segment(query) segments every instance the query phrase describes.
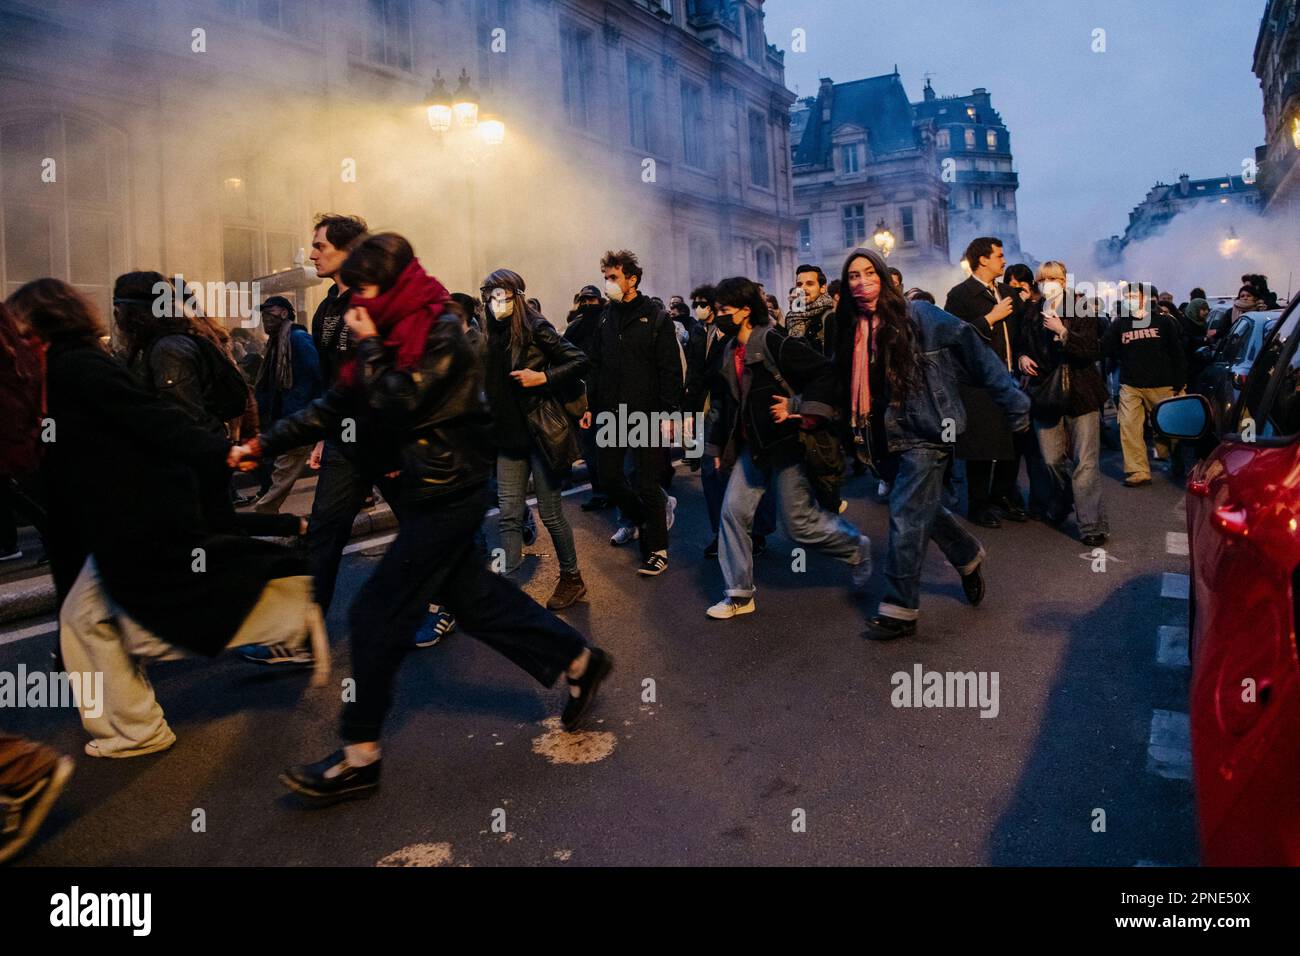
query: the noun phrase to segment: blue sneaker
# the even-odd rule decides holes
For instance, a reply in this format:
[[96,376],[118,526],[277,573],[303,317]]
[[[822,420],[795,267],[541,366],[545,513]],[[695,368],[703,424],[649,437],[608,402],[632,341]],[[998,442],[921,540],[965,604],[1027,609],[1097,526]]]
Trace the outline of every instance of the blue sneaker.
[[414,639],[414,647],[423,648],[433,646],[456,627],[456,621],[451,614],[439,605],[434,604],[429,606],[429,614],[422,624]]
[[284,643],[263,645],[248,645],[237,648],[234,654],[246,662],[262,665],[272,665],[292,667],[314,666],[315,660],[309,645],[305,644],[295,649]]

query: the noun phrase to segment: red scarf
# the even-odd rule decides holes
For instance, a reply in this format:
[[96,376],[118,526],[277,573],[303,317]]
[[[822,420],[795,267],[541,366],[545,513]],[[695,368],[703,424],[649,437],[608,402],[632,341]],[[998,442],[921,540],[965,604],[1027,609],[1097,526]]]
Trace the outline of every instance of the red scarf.
[[[393,286],[371,299],[352,297],[350,307],[364,307],[383,338],[385,346],[396,351],[396,368],[407,370],[415,368],[423,356],[431,327],[444,310],[449,295],[445,287],[435,278],[425,272],[418,259],[413,259],[398,277]],[[344,387],[351,388],[356,382],[356,360],[353,356],[344,364],[339,373],[339,381]]]

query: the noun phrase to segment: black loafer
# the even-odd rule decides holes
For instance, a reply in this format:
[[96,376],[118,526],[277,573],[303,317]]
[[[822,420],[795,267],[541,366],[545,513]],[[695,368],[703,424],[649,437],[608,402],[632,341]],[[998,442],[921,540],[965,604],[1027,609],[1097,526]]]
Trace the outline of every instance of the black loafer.
[[866,639],[874,641],[888,641],[915,635],[918,623],[914,620],[905,620],[878,614],[867,621],[862,636]]
[[1097,533],[1082,536],[1082,543],[1089,547],[1097,547],[1105,543],[1108,536],[1104,533]]
[[976,512],[969,516],[969,521],[974,524],[985,528],[996,529],[1000,528],[1001,524],[996,515],[990,510],[985,510]]
[[600,685],[612,670],[613,662],[612,656],[596,647],[591,647],[589,662],[582,676],[578,679],[569,681],[570,686],[576,686],[579,690],[578,696],[570,695],[561,716],[561,723],[565,731],[572,732],[578,727],[592,705]]
[[280,775],[281,782],[293,792],[313,803],[324,805],[348,799],[370,796],[378,789],[382,759],[363,767],[348,767],[335,777],[325,777],[326,772],[344,760],[344,751],[342,749],[315,763],[291,767]]
[[985,585],[982,573],[982,562],[969,572],[961,575],[961,582],[966,599],[973,606],[979,606],[985,595]]

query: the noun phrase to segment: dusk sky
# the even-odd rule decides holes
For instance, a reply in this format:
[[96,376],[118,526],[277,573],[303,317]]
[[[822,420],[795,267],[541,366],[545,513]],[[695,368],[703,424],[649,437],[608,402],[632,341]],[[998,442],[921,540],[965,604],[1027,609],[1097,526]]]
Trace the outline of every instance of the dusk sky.
[[[1261,91],[1252,70],[1252,54],[1265,0],[815,0],[766,0],[767,38],[786,52],[786,84],[802,96],[815,95],[821,75],[839,82],[892,72],[896,63],[911,100],[920,100],[927,70],[939,96],[986,87],[1010,132],[1015,167],[1020,177],[1018,196],[1021,244],[1039,259],[1072,254],[1100,238],[1123,232],[1129,211],[1156,181],[1173,182],[1184,171],[1194,179],[1242,173],[1242,164],[1264,140]],[[790,52],[793,29],[807,30],[807,53]],[[1093,53],[1093,30],[1106,30],[1106,53]]]

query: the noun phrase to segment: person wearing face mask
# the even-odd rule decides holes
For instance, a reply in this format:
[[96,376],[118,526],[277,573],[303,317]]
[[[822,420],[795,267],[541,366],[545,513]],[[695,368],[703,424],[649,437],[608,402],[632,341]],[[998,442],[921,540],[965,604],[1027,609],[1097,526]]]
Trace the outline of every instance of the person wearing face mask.
[[[1151,476],[1144,430],[1146,417],[1158,402],[1181,391],[1186,383],[1186,363],[1179,328],[1172,318],[1152,307],[1151,285],[1129,282],[1124,288],[1119,317],[1114,320],[1102,343],[1102,352],[1120,361],[1120,390],[1118,414],[1125,475],[1124,486],[1133,488],[1151,484]],[[1169,444],[1157,435],[1156,446],[1158,457],[1169,458]]]
[[563,513],[561,493],[562,481],[579,453],[575,430],[556,390],[579,379],[590,363],[578,348],[561,337],[543,316],[533,311],[523,296],[524,279],[509,269],[496,270],[483,281],[482,292],[490,317],[486,323],[488,343],[485,386],[492,415],[491,437],[497,451],[497,478],[500,534],[505,553],[504,575],[514,573],[522,563],[523,523],[530,475],[534,485],[541,518],[551,537],[560,566],[560,579],[546,606],[553,610],[569,607],[587,593],[579,568],[572,530]]
[[[323,803],[367,795],[379,787],[382,755],[380,741],[392,702],[394,679],[432,598],[447,607],[472,636],[494,648],[547,687],[567,675],[570,690],[561,720],[566,730],[573,730],[588,712],[598,688],[613,667],[611,658],[501,575],[490,572],[475,535],[489,507],[490,417],[484,394],[484,366],[465,339],[459,318],[443,314],[449,297],[443,285],[425,271],[406,239],[394,233],[379,233],[359,242],[348,255],[340,274],[355,293],[345,319],[356,350],[327,394],[248,444],[231,449],[228,464],[244,468],[247,462],[312,442],[352,419],[362,452],[376,457],[369,467],[385,471],[397,464],[402,511],[397,535],[350,608],[352,668],[356,694],[343,706],[340,749],[315,763],[291,767],[280,778],[287,787],[310,802]],[[375,442],[361,440],[369,432],[377,433]]]
[[955,424],[959,434],[968,424],[958,388],[959,379],[987,390],[1015,433],[1029,428],[1029,400],[974,326],[924,301],[907,301],[888,278],[885,262],[876,251],[859,248],[850,253],[844,264],[834,357],[838,401],[865,456],[870,458],[879,475],[889,482],[890,532],[885,570],[886,588],[876,615],[867,622],[864,638],[885,641],[915,634],[919,617],[920,581],[928,542],[933,539],[959,574],[967,602],[977,606],[986,595],[982,567],[987,552],[942,503],[943,478],[954,451],[948,423]]
[[[306,328],[295,323],[295,314],[292,304],[282,296],[273,296],[260,305],[262,325],[269,339],[254,387],[260,423],[269,425],[280,418],[294,414],[322,394],[323,386],[318,354],[310,333]],[[305,466],[311,449],[293,449],[276,459],[270,487],[256,502],[254,511],[277,514]]]
[[725,278],[715,290],[715,323],[727,337],[721,361],[721,375],[725,384],[708,422],[704,452],[716,471],[729,471],[722,508],[719,558],[727,590],[722,600],[705,611],[709,618],[723,620],[755,611],[755,588],[750,535],[762,497],[775,493],[787,532],[798,545],[812,547],[849,565],[854,586],[860,589],[867,585],[871,571],[870,542],[853,524],[820,506],[804,466],[803,430],[833,427],[834,370],[827,359],[801,339],[789,337],[775,326],[756,284],[745,277]]
[[1223,312],[1216,321],[1207,329],[1206,340],[1222,341],[1228,332],[1245,313],[1261,309],[1261,304],[1252,285],[1243,285],[1238,292],[1231,309]]
[[1082,542],[1091,548],[1105,543],[1109,530],[1102,499],[1101,473],[1099,468],[1101,411],[1108,394],[1097,364],[1100,354],[1097,320],[1088,309],[1065,309],[1067,272],[1062,262],[1048,261],[1040,267],[1037,277],[1039,294],[1032,295],[1022,315],[1018,357],[1019,371],[1027,376],[1036,439],[1053,485],[1046,518],[1053,525],[1063,520],[1072,497]]
[[[588,396],[589,411],[584,415],[580,427],[587,429],[601,425],[596,416],[605,413],[617,419],[621,411],[649,416],[680,411],[683,401],[683,363],[673,324],[654,302],[639,291],[644,271],[632,251],[608,251],[600,262],[609,301],[589,355],[592,363]],[[668,569],[668,499],[661,485],[666,449],[656,446],[660,436],[652,436],[640,445],[630,445],[618,432],[609,447],[600,447],[599,468],[604,489],[631,524],[616,531],[610,542],[616,546],[639,539],[642,561],[637,570],[641,576],[654,577]],[[637,488],[630,486],[623,467],[630,452]]]
[[[692,293],[692,303],[695,317],[701,325],[688,345],[687,356],[686,411],[703,413],[705,436],[724,399],[722,391],[727,387],[721,371],[725,347],[731,336],[725,334],[714,320],[715,286],[698,286]],[[707,454],[700,456],[701,486],[713,536],[703,552],[707,558],[717,558],[719,553],[719,534],[723,499],[728,473],[715,466],[713,457]],[[752,556],[757,557],[766,551],[766,537],[775,531],[775,503],[772,494],[765,494],[756,513],[751,538]]]
[[[1036,520],[1052,523],[1061,509],[1054,493],[1052,476],[1045,462],[1033,429],[1025,433],[1013,435],[1017,452],[1025,462],[1029,485],[1027,516]],[[1025,263],[1016,263],[1007,267],[1004,277],[1005,286],[1013,299],[1013,314],[1019,338],[1012,343],[1013,351],[1018,353],[1026,322],[1031,320],[1030,311],[1043,300],[1033,270]],[[1044,266],[1059,273],[1062,294],[1068,294],[1064,289],[1066,271],[1062,263],[1052,262]]]
[[[563,337],[586,355],[591,353],[604,310],[605,302],[600,290],[594,285],[586,285],[574,296],[574,308],[569,312]],[[579,428],[578,438],[591,487],[591,497],[581,505],[581,510],[588,512],[605,510],[613,506],[608,495],[604,493],[599,472],[599,449],[595,443],[595,430]],[[589,369],[583,378],[584,386],[589,394],[591,387]]]

